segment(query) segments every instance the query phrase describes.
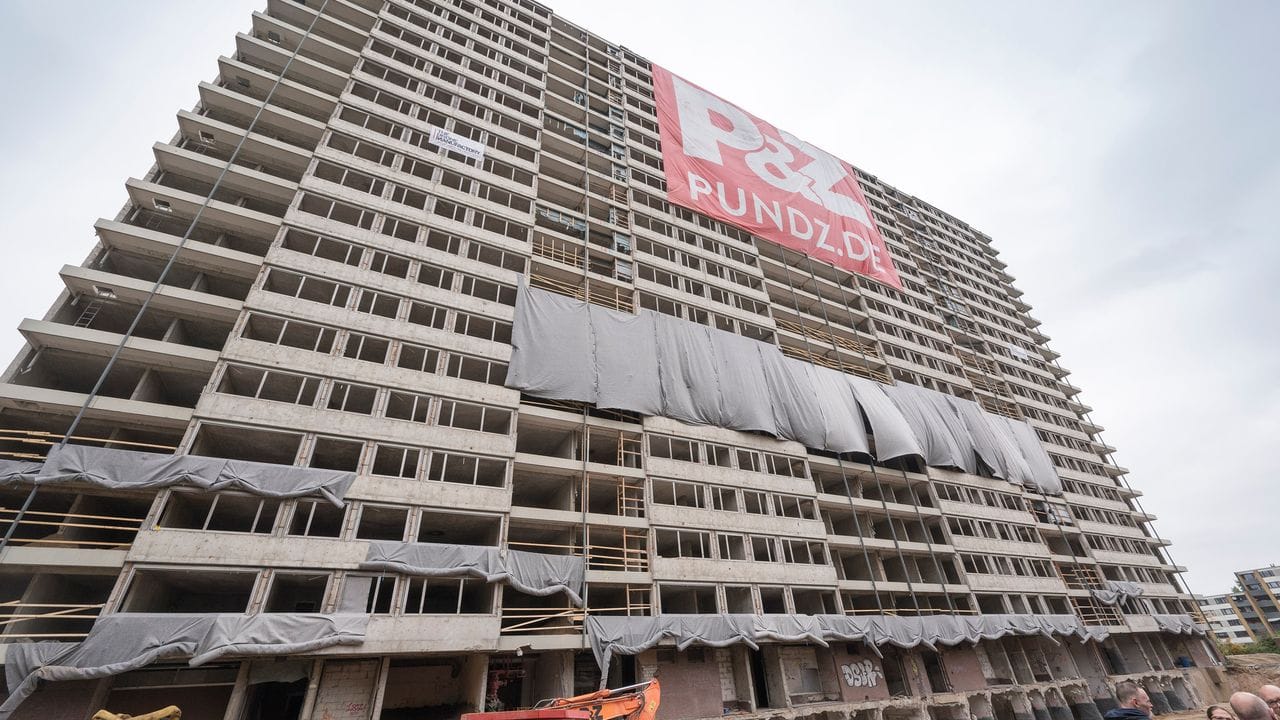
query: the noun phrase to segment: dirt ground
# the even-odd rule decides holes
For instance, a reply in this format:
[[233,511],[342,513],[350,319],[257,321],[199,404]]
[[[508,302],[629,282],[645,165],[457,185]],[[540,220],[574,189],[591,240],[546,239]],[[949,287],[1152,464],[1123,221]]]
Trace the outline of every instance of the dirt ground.
[[1226,661],[1227,675],[1234,691],[1242,691],[1255,692],[1259,686],[1266,684],[1280,684],[1280,654],[1253,654],[1247,655],[1227,656]]

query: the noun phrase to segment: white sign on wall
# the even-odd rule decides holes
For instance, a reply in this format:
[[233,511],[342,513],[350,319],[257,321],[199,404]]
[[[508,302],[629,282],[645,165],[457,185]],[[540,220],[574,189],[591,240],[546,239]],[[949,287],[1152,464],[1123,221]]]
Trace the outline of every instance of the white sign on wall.
[[458,152],[472,159],[483,160],[485,153],[485,146],[481,143],[462,137],[438,127],[430,128],[429,142],[443,149]]

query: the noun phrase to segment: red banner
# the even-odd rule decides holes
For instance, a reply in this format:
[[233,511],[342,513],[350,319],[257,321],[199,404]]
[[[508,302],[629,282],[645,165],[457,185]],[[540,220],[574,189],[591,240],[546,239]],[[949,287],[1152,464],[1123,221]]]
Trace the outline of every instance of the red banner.
[[767,240],[900,289],[900,280],[851,166],[727,102],[717,96],[655,65],[652,71],[669,200],[745,230]]

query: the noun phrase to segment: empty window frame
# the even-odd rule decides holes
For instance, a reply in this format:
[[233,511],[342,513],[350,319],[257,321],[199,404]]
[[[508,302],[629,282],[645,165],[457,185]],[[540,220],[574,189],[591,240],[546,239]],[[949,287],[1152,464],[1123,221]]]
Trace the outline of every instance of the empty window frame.
[[373,413],[377,396],[377,388],[358,384],[336,381],[332,387],[327,405],[328,409],[368,415]]
[[508,367],[506,363],[454,353],[450,353],[447,358],[445,374],[451,377],[500,386],[505,383]]
[[650,455],[654,457],[677,460],[685,462],[700,462],[700,444],[691,440],[661,435],[649,435]]
[[478,579],[427,578],[411,577],[407,579],[407,587],[403,610],[405,615],[428,614],[490,614],[493,610],[493,595],[492,586]]
[[473,456],[441,451],[432,451],[427,476],[427,480],[493,487],[504,487],[506,483],[507,461],[502,459]]
[[441,352],[433,348],[405,343],[401,343],[396,362],[397,367],[430,373],[437,373]]
[[442,426],[505,435],[510,433],[511,419],[512,412],[508,409],[491,407],[451,400],[441,400],[438,424]]
[[391,344],[388,339],[351,332],[348,335],[344,344],[343,356],[349,358],[356,359],[377,364],[384,364]]
[[296,348],[326,354],[332,350],[337,332],[333,329],[295,320],[288,320],[254,312],[248,315],[241,331],[241,336],[247,339]]
[[285,249],[317,257],[352,266],[359,266],[364,254],[364,249],[351,243],[317,235],[293,228],[289,228],[281,244]]
[[360,508],[359,518],[356,529],[356,538],[364,540],[404,541],[406,537],[409,514],[409,508],[401,506],[390,506],[363,504]]
[[318,378],[239,365],[227,365],[217,391],[222,393],[273,401],[304,405],[314,405],[320,382]]
[[337,507],[328,501],[300,500],[296,504],[290,522],[288,534],[292,536],[337,538],[342,535],[346,512],[346,507]]
[[267,291],[304,300],[340,307],[345,307],[350,298],[352,289],[350,286],[278,269],[271,267],[262,287]]
[[423,453],[420,449],[384,444],[377,444],[375,448],[372,466],[369,471],[375,475],[408,479],[417,479]]
[[664,529],[655,529],[655,536],[657,553],[659,557],[670,558],[712,558],[711,534],[704,531]]
[[662,478],[651,478],[652,503],[658,504],[683,507],[707,508],[707,501],[704,486],[696,483]]
[[273,531],[280,504],[278,499],[224,492],[208,493],[175,491],[171,493],[160,516],[159,526],[167,528],[262,534],[269,534]]
[[745,540],[745,536],[737,534],[721,533],[717,533],[716,539],[719,559],[724,560],[748,560]]
[[387,404],[384,415],[389,418],[421,423],[429,423],[433,397],[412,393],[396,391],[391,391],[388,396]]

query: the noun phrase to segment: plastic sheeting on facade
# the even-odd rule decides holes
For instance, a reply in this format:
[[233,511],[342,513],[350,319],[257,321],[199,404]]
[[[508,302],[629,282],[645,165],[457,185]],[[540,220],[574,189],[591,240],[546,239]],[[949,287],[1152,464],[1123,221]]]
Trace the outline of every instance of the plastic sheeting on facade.
[[562,592],[577,606],[583,606],[581,595],[586,567],[583,558],[577,556],[555,555],[482,546],[380,541],[371,543],[365,561],[359,565],[361,569],[393,572],[428,577],[477,577],[488,583],[502,583],[524,593],[537,596],[547,596]]
[[1157,626],[1161,631],[1174,634],[1197,635],[1207,635],[1207,629],[1202,625],[1198,624],[1192,616],[1185,614],[1161,614],[1152,616]]
[[39,462],[5,459],[0,458],[0,487],[12,484],[16,485],[33,483],[43,465]]
[[784,356],[776,346],[646,310],[631,316],[521,284],[516,301],[512,356],[505,385],[539,397],[595,403],[599,407],[667,417],[689,423],[768,433],[815,449],[846,453],[870,453],[867,429],[875,439],[875,456],[881,461],[916,455],[930,465],[977,472],[981,463],[996,477],[1058,495],[1062,487],[1051,461],[1029,424],[985,412],[977,403],[915,386],[889,386]]
[[902,648],[948,646],[1015,635],[1053,637],[1073,637],[1082,642],[1105,639],[1108,633],[1100,628],[1086,628],[1076,615],[984,615],[962,616],[943,615],[920,617],[821,615],[666,615],[646,617],[610,616],[588,616],[586,625],[588,638],[603,677],[607,678],[613,655],[637,655],[669,639],[681,650],[693,645],[724,647],[740,643],[756,649],[760,641],[785,642],[809,642],[824,646],[830,641],[866,643],[874,649],[887,644]]
[[157,661],[188,657],[190,666],[197,666],[229,655],[240,656],[286,655],[311,652],[336,645],[362,644],[369,616],[274,613],[254,615],[207,614],[124,613],[101,616],[84,640],[78,644],[62,643],[13,644],[7,650],[5,671],[10,695],[0,708],[0,720],[5,720],[36,687],[40,680],[55,681],[94,679],[132,671]]
[[345,495],[355,480],[355,473],[191,455],[169,455],[78,445],[68,445],[52,449],[35,480],[36,485],[78,481],[115,489],[151,489],[174,486],[188,486],[210,491],[237,490],[268,497],[289,498],[318,495],[341,508]]
[[1120,605],[1131,599],[1141,597],[1144,593],[1144,589],[1136,583],[1128,581],[1105,580],[1103,589],[1091,589],[1090,594],[1102,604],[1110,606]]

